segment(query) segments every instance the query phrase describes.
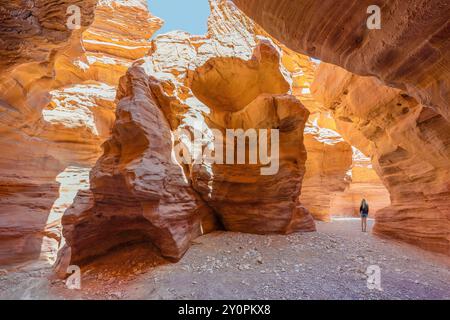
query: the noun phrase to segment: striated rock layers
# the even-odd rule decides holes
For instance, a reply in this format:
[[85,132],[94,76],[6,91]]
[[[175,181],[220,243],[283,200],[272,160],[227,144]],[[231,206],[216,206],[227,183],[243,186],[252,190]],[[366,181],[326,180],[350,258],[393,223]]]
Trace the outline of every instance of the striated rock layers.
[[[417,0],[411,1],[393,0],[363,0],[359,1],[347,0],[337,2],[333,0],[318,1],[312,0],[232,0],[235,4],[273,36],[292,50],[338,65],[354,73],[365,76],[376,76],[386,84],[406,91],[423,105],[430,107],[450,122],[450,109],[448,103],[450,99],[450,54],[449,27],[450,6],[448,0]],[[378,5],[381,9],[381,29],[367,29],[368,9],[370,5]]]
[[[165,257],[177,260],[184,253],[192,239],[201,234],[222,227],[231,230],[258,233],[304,231],[314,230],[314,223],[310,215],[298,202],[306,155],[303,144],[303,128],[309,112],[290,94],[289,75],[280,62],[280,54],[274,44],[267,40],[260,42],[254,25],[228,1],[210,1],[212,11],[208,23],[208,35],[196,36],[183,32],[172,32],[156,37],[147,56],[135,62],[121,82],[117,118],[113,131],[113,136],[105,145],[104,153],[91,173],[91,191],[79,193],[74,205],[66,212],[63,222],[67,246],[60,256],[61,266],[100,254],[113,246],[131,241],[148,240],[154,243]],[[211,130],[228,128],[280,129],[280,169],[275,176],[261,176],[261,165],[208,165],[204,163],[182,163],[176,147],[180,145],[188,158],[195,157],[196,153],[191,134],[202,133],[201,149],[209,149],[212,141]]]
[[[305,170],[306,152],[303,142],[304,125],[309,115],[307,110],[294,96],[286,94],[289,89],[289,85],[280,72],[280,54],[269,42],[261,42],[255,50],[254,56],[249,61],[233,58],[212,58],[203,66],[197,69],[192,76],[191,85],[193,93],[211,109],[211,113],[206,117],[210,128],[219,130],[225,138],[227,129],[260,130],[274,129],[279,130],[279,146],[273,149],[259,144],[258,149],[267,148],[270,152],[272,171],[264,175],[260,158],[258,164],[248,164],[252,151],[247,147],[246,151],[248,158],[246,164],[225,165],[214,163],[210,164],[194,165],[192,173],[194,187],[219,216],[226,230],[256,233],[288,233],[296,231],[311,231],[315,230],[313,221],[307,210],[300,205],[299,199],[301,184]],[[261,139],[262,132],[258,131],[253,134],[254,139]],[[280,155],[273,155],[275,149]],[[271,146],[275,143],[269,139]],[[252,139],[250,132],[247,138]]]
[[350,182],[345,188],[343,192],[335,194],[331,200],[329,212],[334,216],[355,217],[360,217],[359,208],[363,198],[367,200],[370,206],[369,215],[370,218],[375,218],[377,212],[382,209],[387,208],[390,204],[390,196],[388,191],[374,169],[370,158],[366,156],[353,146],[353,157],[352,166],[349,172],[348,178]]
[[301,201],[311,212],[315,219],[323,221],[330,221],[334,211],[330,209],[332,200],[336,195],[344,191],[350,181],[347,173],[352,164],[352,150],[350,145],[343,140],[341,136],[334,131],[318,124],[318,118],[307,124],[305,132],[305,143],[308,153],[308,159],[306,163],[306,172],[302,189]]
[[[316,81],[319,98],[333,113],[338,122],[339,132],[349,142],[371,157],[377,172],[390,192],[392,205],[378,214],[375,232],[398,238],[428,249],[449,254],[449,222],[448,203],[449,199],[448,158],[449,154],[448,141],[450,114],[449,104],[450,98],[450,56],[449,25],[450,7],[447,0],[387,1],[337,1],[283,0],[279,1],[263,0],[232,0],[241,9],[258,23],[269,33],[291,49],[342,67],[361,76],[374,76],[383,82],[354,76],[337,68],[323,66]],[[381,9],[381,29],[370,30],[366,24],[369,17],[367,10],[370,5],[378,5]],[[403,91],[391,89],[381,84],[392,86]]]
[[79,263],[84,259],[104,253],[110,248],[133,241],[149,240],[159,248],[163,256],[174,259],[179,259],[189,246],[191,240],[214,227],[215,222],[210,210],[194,192],[185,176],[182,166],[178,165],[173,157],[172,142],[172,131],[151,90],[160,90],[156,81],[145,75],[143,68],[132,68],[121,81],[118,96],[119,102],[116,113],[117,117],[113,130],[113,136],[104,144],[104,153],[91,172],[91,190],[79,192],[74,204],[63,216],[64,235],[68,244],[61,255],[61,266],[65,266],[69,263]]
[[1,21],[0,26],[0,70],[6,70],[18,65],[26,63],[41,62],[45,63],[58,50],[65,46],[72,36],[72,30],[66,26],[69,17],[67,14],[68,8],[75,5],[80,9],[80,26],[82,29],[87,27],[93,22],[95,6],[98,0],[89,0],[85,1],[77,0],[57,0],[50,2],[44,0],[30,1],[26,2],[18,0],[2,0],[0,8],[0,17]]
[[[147,10],[145,1],[129,1],[101,0],[95,8],[95,1],[34,1],[33,5],[11,0],[1,8],[1,65],[3,73],[0,77],[0,184],[0,265],[42,259],[52,261],[62,240],[60,219],[64,211],[71,205],[78,190],[89,189],[89,171],[102,153],[101,145],[109,136],[114,119],[116,87],[119,79],[131,65],[132,61],[144,55],[150,46],[149,36],[163,24],[161,20],[152,16]],[[70,31],[66,26],[68,5],[77,4],[81,9],[81,29]]]
[[374,168],[389,191],[392,205],[377,212],[374,232],[403,240],[430,250],[450,254],[450,184],[450,125],[443,116],[417,102],[414,98],[402,91],[384,86],[376,78],[358,76],[332,65],[322,64],[317,71],[317,77],[312,89],[314,96],[327,108],[332,111],[337,123],[337,129],[347,141],[371,157]]

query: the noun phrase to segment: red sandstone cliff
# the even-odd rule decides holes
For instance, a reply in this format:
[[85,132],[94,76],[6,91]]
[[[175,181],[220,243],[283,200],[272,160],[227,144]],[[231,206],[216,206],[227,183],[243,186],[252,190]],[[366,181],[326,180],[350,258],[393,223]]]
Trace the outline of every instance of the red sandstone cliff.
[[[339,130],[345,139],[371,157],[377,172],[390,192],[392,205],[378,213],[375,232],[404,240],[429,249],[449,254],[449,222],[448,203],[450,190],[448,183],[448,138],[450,115],[449,101],[450,57],[449,26],[450,6],[447,0],[421,1],[337,1],[287,0],[276,1],[266,0],[233,0],[243,11],[257,22],[270,34],[291,49],[342,67],[361,76],[374,76],[378,78],[363,78],[329,65],[322,65],[315,82],[317,98],[334,114]],[[381,7],[382,29],[369,30],[366,25],[368,7],[375,4]]]
[[319,68],[312,90],[316,98],[321,101],[325,107],[332,111],[337,122],[338,130],[346,140],[372,158],[372,164],[389,191],[392,205],[377,212],[374,232],[403,240],[428,249],[448,254],[450,249],[449,201],[450,197],[449,180],[450,150],[449,146],[450,132],[450,125],[441,115],[422,105],[404,92],[383,85],[374,77],[360,77],[330,64],[322,64]]
[[[161,26],[161,20],[152,16],[147,10],[145,1],[103,1],[96,6],[94,1],[35,1],[33,6],[16,1],[10,1],[2,7],[2,21],[0,29],[2,45],[0,53],[3,71],[0,77],[0,147],[2,151],[0,158],[0,264],[5,264],[40,259],[53,261],[61,241],[61,216],[73,200],[78,190],[89,188],[89,172],[102,153],[101,144],[109,137],[114,118],[116,88],[119,78],[124,75],[133,60],[145,54],[150,45],[149,36]],[[68,5],[80,5],[82,16],[82,29],[71,32],[65,25],[68,18],[66,12]]]

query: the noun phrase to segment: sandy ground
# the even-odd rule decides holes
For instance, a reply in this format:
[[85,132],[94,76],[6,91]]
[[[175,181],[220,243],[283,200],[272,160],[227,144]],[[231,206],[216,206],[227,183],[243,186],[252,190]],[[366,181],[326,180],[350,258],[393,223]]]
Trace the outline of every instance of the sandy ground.
[[[408,245],[378,238],[368,233],[361,233],[358,219],[344,219],[328,223],[317,223],[318,233],[300,233],[287,236],[277,235],[263,236],[224,232],[217,232],[198,238],[182,260],[177,263],[170,263],[158,257],[150,246],[141,244],[119,249],[109,255],[82,267],[82,290],[69,290],[62,281],[49,279],[50,269],[32,268],[12,273],[0,272],[0,299],[450,299],[450,258],[427,252]],[[371,265],[380,266],[382,291],[368,289],[366,270]]]

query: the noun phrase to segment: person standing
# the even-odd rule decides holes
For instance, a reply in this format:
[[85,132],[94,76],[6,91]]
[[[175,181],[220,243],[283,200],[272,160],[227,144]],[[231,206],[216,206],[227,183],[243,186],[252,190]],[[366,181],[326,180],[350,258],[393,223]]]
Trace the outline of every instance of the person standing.
[[362,232],[367,232],[367,220],[369,213],[369,206],[366,200],[364,199],[363,199],[360,206],[361,224]]

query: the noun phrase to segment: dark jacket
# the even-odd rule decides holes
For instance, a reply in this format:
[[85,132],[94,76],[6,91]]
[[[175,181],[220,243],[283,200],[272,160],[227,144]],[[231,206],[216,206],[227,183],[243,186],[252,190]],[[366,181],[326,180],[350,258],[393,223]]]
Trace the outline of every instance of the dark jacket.
[[367,204],[364,205],[362,202],[360,208],[360,213],[362,214],[366,214],[366,216],[369,212],[369,205]]

